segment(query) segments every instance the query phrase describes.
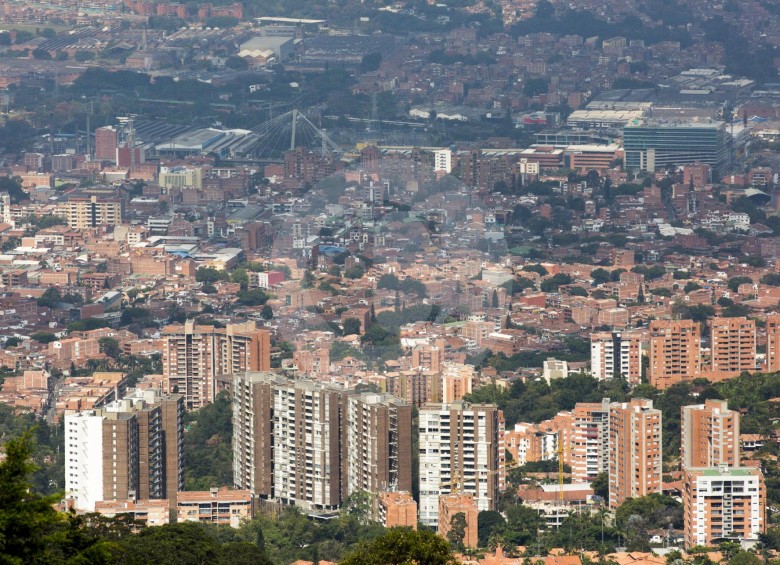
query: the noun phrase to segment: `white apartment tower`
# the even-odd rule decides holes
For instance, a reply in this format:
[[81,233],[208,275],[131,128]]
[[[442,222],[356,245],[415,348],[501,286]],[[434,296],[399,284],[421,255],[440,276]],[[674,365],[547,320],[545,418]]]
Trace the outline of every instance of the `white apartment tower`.
[[419,413],[419,449],[420,521],[429,526],[438,527],[439,495],[461,492],[473,495],[479,511],[495,510],[499,490],[500,458],[503,454],[500,449],[500,439],[503,434],[503,418],[495,405],[479,405],[460,401],[447,404],[427,404],[421,407]]
[[65,415],[65,489],[68,496],[73,498],[76,509],[94,511],[95,503],[104,499],[103,462],[104,458],[103,441],[103,414],[98,412],[91,411]]
[[701,468],[691,468],[684,471],[683,480],[684,534],[686,547],[701,546],[711,546],[724,539],[736,541],[749,540],[757,541],[766,528],[766,490],[762,473],[758,468],[720,466]]
[[610,380],[620,375],[632,384],[641,384],[641,342],[638,336],[627,333],[611,332],[599,332],[591,335],[591,370],[593,377],[600,381]]
[[94,511],[96,501],[127,499],[132,492],[140,499],[168,499],[175,505],[176,494],[183,486],[183,398],[179,395],[164,395],[154,390],[136,390],[127,397],[94,410],[65,413],[65,495],[73,499],[76,510]]

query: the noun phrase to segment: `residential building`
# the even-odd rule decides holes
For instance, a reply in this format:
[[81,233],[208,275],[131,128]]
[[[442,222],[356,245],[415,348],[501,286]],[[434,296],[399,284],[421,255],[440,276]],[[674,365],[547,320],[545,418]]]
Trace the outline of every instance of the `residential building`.
[[683,481],[684,533],[686,547],[715,545],[724,540],[741,541],[745,540],[756,541],[766,528],[766,490],[763,476],[760,469],[751,467],[730,467],[725,464],[716,467],[700,468],[690,468],[684,471]]
[[448,403],[460,400],[467,394],[472,392],[474,376],[474,365],[446,362],[444,364],[441,379],[441,402]]
[[629,402],[610,404],[609,423],[609,504],[612,509],[619,507],[627,498],[634,498],[662,492],[662,420],[661,411],[653,408],[653,401],[636,397]]
[[452,528],[455,519],[458,514],[461,514],[465,523],[463,545],[468,548],[476,548],[478,544],[478,515],[479,511],[473,495],[469,493],[456,493],[441,495],[438,499],[438,513],[439,517],[437,531],[439,535],[446,539],[448,534]]
[[168,499],[142,500],[138,500],[134,496],[125,500],[116,500],[98,501],[95,505],[94,511],[108,518],[113,518],[119,515],[128,515],[135,521],[140,522],[146,526],[153,526],[166,525],[170,523],[171,508]]
[[609,426],[610,404],[609,399],[603,399],[601,403],[577,403],[572,412],[572,425],[569,455],[572,472],[572,481],[577,482],[592,482],[598,474],[609,471]]
[[683,469],[707,467],[714,467],[725,464],[731,467],[739,466],[740,456],[740,416],[738,412],[728,409],[728,401],[707,399],[704,404],[684,406],[682,410],[681,423],[681,465]]
[[599,499],[595,497],[593,489],[586,483],[575,483],[561,485],[555,484],[546,484],[540,485],[536,488],[526,485],[520,487],[518,494],[523,499],[523,505],[536,511],[543,520],[546,527],[550,529],[558,528],[574,513],[595,514],[599,507]]
[[711,321],[711,377],[716,380],[737,376],[743,371],[751,372],[757,370],[756,353],[756,330],[755,321],[746,317],[728,318],[715,317]]
[[407,527],[417,530],[417,504],[409,492],[394,492],[379,492],[375,500],[377,520],[386,528],[401,527]]
[[347,493],[363,491],[374,492],[391,489],[410,490],[412,483],[411,465],[398,461],[401,445],[411,445],[412,409],[410,405],[403,401],[389,395],[371,394],[346,396],[347,407],[346,422],[346,466],[347,472],[346,483]]
[[531,462],[557,459],[559,432],[539,425],[528,423],[515,423],[513,430],[505,430],[503,435],[504,447],[512,455],[512,460],[516,465],[521,466]]
[[116,152],[118,145],[118,133],[115,127],[106,126],[105,127],[97,128],[94,133],[95,139],[95,159],[102,160],[114,161],[116,157]]
[[114,196],[92,195],[84,193],[76,192],[67,195],[67,200],[57,205],[57,214],[65,217],[71,229],[85,229],[103,226],[116,226],[121,225],[123,216],[123,208],[122,199]]
[[542,377],[549,385],[553,379],[567,378],[569,372],[568,363],[565,361],[559,360],[552,358],[548,358],[543,363],[543,372]]
[[181,523],[188,521],[228,525],[234,528],[238,528],[244,520],[251,519],[253,512],[253,504],[251,493],[246,490],[235,490],[224,487],[222,488],[212,488],[208,491],[187,491],[178,493],[177,507],[177,522]]
[[430,527],[438,526],[439,499],[441,495],[455,493],[472,495],[479,511],[495,510],[498,495],[499,477],[499,446],[503,431],[503,420],[496,405],[470,403],[460,401],[448,404],[431,403],[421,407],[419,413],[419,447],[420,521]]
[[591,335],[591,371],[594,378],[601,381],[622,377],[632,384],[641,384],[641,338],[635,334],[615,332],[599,332]]
[[385,380],[385,391],[390,394],[397,397],[418,408],[423,405],[429,402],[436,402],[440,401],[442,395],[441,386],[441,378],[436,374],[414,371],[406,371],[398,373],[389,374]]
[[452,151],[448,149],[440,149],[435,151],[434,152],[434,170],[449,174],[452,170]]
[[313,513],[335,511],[352,492],[395,489],[411,491],[411,406],[389,395],[359,394],[331,385],[310,381],[289,381],[272,373],[250,372],[233,374],[233,421],[234,483],[237,488],[249,490],[253,497],[296,506]]
[[780,371],[780,314],[768,315],[766,321],[766,332],[767,336],[766,353],[766,371],[771,372]]
[[122,500],[136,496],[142,500],[167,498],[175,503],[176,493],[183,488],[183,398],[179,395],[164,395],[157,390],[135,390],[126,398],[112,402],[99,409],[65,414],[65,488],[67,497],[73,498],[75,509],[93,511],[97,501]]
[[267,330],[259,329],[254,322],[230,324],[225,328],[195,325],[194,320],[189,320],[183,325],[170,325],[163,328],[163,373],[168,391],[184,395],[186,409],[196,409],[212,402],[217,394],[217,377],[248,371],[265,371],[270,369],[270,335]]
[[414,347],[412,351],[411,368],[422,368],[433,373],[440,374],[444,361],[444,348],[443,344],[432,345],[422,344]]
[[700,324],[691,320],[655,320],[650,323],[649,382],[657,388],[664,389],[683,380],[691,380],[699,377],[701,373],[700,330]]

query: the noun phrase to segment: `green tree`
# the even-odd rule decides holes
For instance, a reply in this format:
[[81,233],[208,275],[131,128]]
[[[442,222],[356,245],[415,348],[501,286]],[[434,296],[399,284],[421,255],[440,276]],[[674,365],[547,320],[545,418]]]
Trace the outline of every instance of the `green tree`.
[[540,264],[534,265],[527,265],[523,266],[522,270],[529,272],[535,272],[542,276],[545,276],[549,274],[546,268]]
[[384,289],[395,290],[399,289],[399,279],[395,275],[391,274],[383,274],[380,278],[377,283],[377,289]]
[[697,283],[692,281],[690,281],[685,284],[684,289],[683,289],[686,294],[699,289],[703,287]]
[[359,335],[360,333],[361,324],[359,319],[350,317],[343,320],[343,335]]
[[340,565],[410,565],[414,563],[418,565],[456,565],[456,561],[447,542],[432,531],[423,530],[417,531],[406,528],[393,528],[383,535],[366,544],[340,561]]
[[55,334],[49,332],[39,331],[41,332],[36,332],[30,335],[30,338],[38,342],[43,344],[47,344],[59,340]]
[[419,298],[423,298],[427,295],[427,290],[425,286],[421,281],[411,278],[407,278],[400,282],[399,289],[403,292],[407,294],[416,294]]
[[374,53],[369,53],[363,56],[361,62],[360,68],[362,72],[370,72],[374,71],[378,69],[382,61],[382,57],[381,53],[376,52]]
[[106,355],[114,359],[118,359],[121,353],[119,343],[116,339],[109,337],[103,337],[98,340],[100,351]]
[[761,284],[772,286],[780,286],[780,274],[774,273],[769,273],[762,276],[760,280]]
[[728,561],[729,565],[760,565],[762,562],[756,555],[750,552],[746,551],[739,551],[739,552],[730,557]]
[[590,275],[593,280],[593,286],[597,286],[604,283],[611,281],[610,272],[602,268],[598,268],[592,271],[591,271]]
[[36,468],[31,462],[32,452],[32,432],[28,431],[20,437],[9,441],[5,446],[5,459],[0,465],[0,561],[7,564],[22,565],[35,562],[43,557],[53,528],[64,517],[54,510],[53,506],[60,498],[56,495],[46,497],[40,496],[32,490],[29,478]]
[[519,504],[515,504],[508,507],[505,512],[507,519],[507,527],[504,533],[505,538],[508,543],[514,545],[525,545],[537,539],[539,531],[543,526],[542,520],[537,512],[533,508]]
[[273,311],[270,305],[266,304],[265,304],[261,310],[261,317],[265,320],[269,320],[273,319],[274,315]]
[[569,287],[568,291],[570,296],[574,296],[587,297],[588,293],[586,289],[582,287],[578,286],[571,286],[573,287]]
[[363,267],[359,265],[355,265],[355,266],[345,270],[343,275],[347,278],[352,279],[359,279],[363,277],[364,273]]
[[44,307],[53,308],[62,301],[62,297],[60,292],[56,288],[50,287],[38,298],[36,302],[39,307]]
[[231,282],[240,284],[242,289],[247,289],[249,280],[247,270],[244,268],[235,268],[230,274],[230,278]]
[[752,284],[753,282],[752,278],[745,276],[736,276],[728,279],[727,284],[728,288],[733,292],[737,292],[740,285],[745,284]]
[[243,57],[235,55],[228,58],[225,63],[226,67],[235,70],[244,70],[248,69],[248,64],[247,60]]
[[451,517],[450,522],[450,527],[446,536],[452,548],[457,551],[463,551],[465,547],[464,545],[464,541],[466,533],[467,523],[465,514],[462,512],[458,512]]
[[565,273],[559,273],[547,279],[543,280],[540,284],[540,289],[544,292],[557,292],[559,287],[559,286],[572,284],[573,280],[571,276]]
[[607,502],[609,498],[609,482],[608,473],[602,472],[597,475],[594,479],[591,484],[595,494],[602,497]]
[[185,490],[207,490],[212,487],[229,486],[233,485],[232,460],[232,406],[229,396],[225,393],[220,393],[212,403],[198,410],[187,412],[185,418],[186,432],[184,440]]
[[222,280],[228,280],[227,272],[210,267],[200,267],[196,272],[196,282],[213,283]]
[[253,289],[251,290],[242,290],[237,293],[238,301],[241,304],[248,306],[256,306],[263,305],[268,301],[268,296],[262,289]]
[[116,548],[112,553],[112,562],[117,565],[140,565],[150,563],[158,563],[164,565],[198,565],[206,563],[218,565],[272,565],[262,549],[253,543],[230,541],[221,543],[217,536],[219,530],[200,523],[186,522],[144,529],[139,534],[125,538],[116,544]]
[[478,538],[480,547],[487,547],[491,537],[502,534],[506,525],[506,521],[500,512],[494,511],[481,511],[478,515]]

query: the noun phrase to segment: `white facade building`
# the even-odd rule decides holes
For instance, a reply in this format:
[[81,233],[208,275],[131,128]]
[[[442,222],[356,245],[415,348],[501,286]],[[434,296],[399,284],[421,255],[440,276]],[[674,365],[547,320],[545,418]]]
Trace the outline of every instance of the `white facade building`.
[[442,149],[434,152],[434,171],[442,171],[449,174],[452,170],[452,151],[448,149]]
[[103,415],[93,411],[65,415],[65,485],[66,495],[74,500],[76,510],[83,510],[94,511],[95,503],[104,499],[103,476]]
[[419,518],[421,523],[433,527],[438,527],[439,496],[456,492],[472,494],[479,511],[495,510],[500,478],[500,441],[503,431],[503,423],[499,418],[499,411],[495,405],[474,405],[464,402],[454,402],[450,404],[426,404],[419,410],[419,473],[420,495]]

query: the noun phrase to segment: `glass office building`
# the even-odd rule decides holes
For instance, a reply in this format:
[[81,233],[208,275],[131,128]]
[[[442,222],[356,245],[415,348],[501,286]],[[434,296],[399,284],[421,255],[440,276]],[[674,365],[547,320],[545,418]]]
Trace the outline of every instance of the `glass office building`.
[[637,121],[625,125],[624,132],[625,164],[627,169],[649,171],[663,170],[669,166],[696,163],[708,164],[720,172],[729,164],[731,152],[730,147],[730,138],[724,122],[641,122]]

